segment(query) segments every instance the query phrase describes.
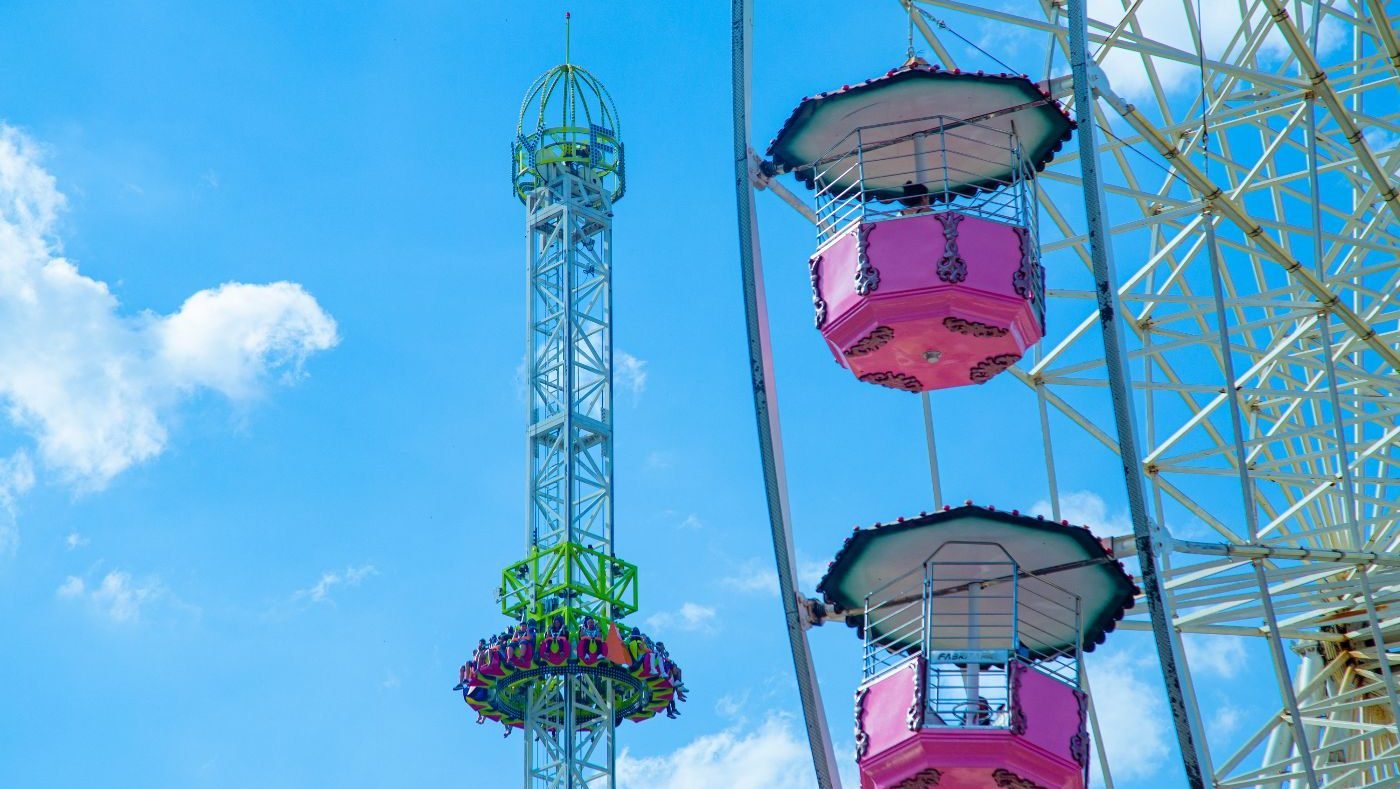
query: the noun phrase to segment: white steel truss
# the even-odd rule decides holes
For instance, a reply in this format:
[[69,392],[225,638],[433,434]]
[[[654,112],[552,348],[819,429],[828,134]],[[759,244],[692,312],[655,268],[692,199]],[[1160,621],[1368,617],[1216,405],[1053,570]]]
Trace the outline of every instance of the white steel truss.
[[[611,196],[592,168],[569,163],[540,165],[541,183],[526,195],[527,218],[529,427],[527,432],[528,486],[526,547],[529,554],[569,543],[612,557],[612,477]],[[544,675],[528,688],[524,728],[526,739],[526,786],[541,789],[614,788],[616,702],[610,679],[573,673]],[[534,579],[531,589],[549,589],[576,579],[567,578],[574,561],[552,562],[551,577]],[[544,607],[585,605],[588,601],[553,599],[533,602]]]
[[[1089,20],[1089,44],[1101,71],[1094,80],[1107,233],[1118,264],[1118,291],[1142,439],[1138,464],[1147,480],[1168,613],[1175,632],[1259,637],[1269,643],[1280,702],[1235,753],[1201,753],[1209,786],[1376,787],[1400,785],[1394,666],[1400,666],[1400,400],[1400,199],[1394,174],[1400,165],[1400,9],[1381,0],[1240,0],[1224,3],[1187,0],[1170,2],[1189,34],[1175,37],[1147,16],[1169,0],[1113,0],[1109,17]],[[1050,329],[1037,356],[1010,371],[1032,391],[1045,443],[1051,502],[1058,509],[1050,410],[1113,452],[1118,451],[1089,264],[1079,157],[1068,148],[1040,178],[1044,258],[1050,279]],[[944,67],[989,68],[984,56],[958,44],[945,31],[992,22],[1042,38],[1046,85],[1071,104],[1059,76],[1067,70],[1069,37],[1062,0],[1028,0],[1015,9],[953,0],[916,0],[916,25]],[[1187,513],[1219,535],[1216,543],[1177,541],[1163,525]],[[1115,92],[1113,77],[1134,68],[1144,81],[1130,102]],[[1237,24],[1227,36],[1201,34],[1226,5]],[[1196,701],[1188,699],[1188,723],[1204,743]],[[1283,638],[1303,660],[1290,677]],[[1190,69],[1192,89],[1181,90],[1182,68]],[[1143,612],[1124,625],[1148,629]],[[1189,690],[1189,664],[1179,666]]]

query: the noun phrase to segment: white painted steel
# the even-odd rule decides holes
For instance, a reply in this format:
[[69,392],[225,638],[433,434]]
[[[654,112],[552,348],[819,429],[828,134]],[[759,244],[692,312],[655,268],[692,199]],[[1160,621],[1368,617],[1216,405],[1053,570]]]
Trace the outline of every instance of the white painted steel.
[[[1243,0],[1225,44],[1200,52],[1195,2],[1171,3],[1191,31],[1186,43],[1148,21],[1150,1],[1112,3],[1113,17],[1089,21],[1089,44],[1108,74],[1094,74],[1108,232],[1121,264],[1115,281],[1143,441],[1131,465],[1144,475],[1165,551],[1159,562],[1173,634],[1244,635],[1271,641],[1276,664],[1282,661],[1277,638],[1292,639],[1311,667],[1290,679],[1280,668],[1279,702],[1240,750],[1206,757],[1214,787],[1310,786],[1309,765],[1321,787],[1400,785],[1393,665],[1399,664],[1400,619],[1385,614],[1400,603],[1400,329],[1400,199],[1393,175],[1400,163],[1400,52],[1395,33],[1400,11],[1378,0],[1323,3]],[[1119,453],[1118,432],[1103,396],[1109,379],[1097,346],[1095,294],[1082,285],[1091,250],[1082,219],[1063,208],[1082,185],[1079,157],[1067,151],[1041,176],[1043,252],[1050,275],[1050,326],[1039,355],[1010,374],[1035,391],[1026,408],[1043,408],[1112,453]],[[1059,1],[994,7],[954,0],[918,0],[917,26],[944,67],[997,68],[955,41],[932,18],[968,33],[985,21],[1016,28],[1044,42],[1050,80],[1065,71],[1069,34]],[[1173,539],[1166,528],[1194,517],[1217,541]],[[1132,68],[1147,78],[1128,101],[1112,81]],[[1186,66],[1192,71],[1191,89],[1171,89],[1164,74]],[[1215,303],[1208,231],[1216,236],[1221,309]],[[1049,419],[1041,418],[1049,477],[1056,478]],[[1291,732],[1295,698],[1306,747]],[[1148,629],[1142,612],[1125,629]],[[1334,46],[1316,46],[1318,28]]]

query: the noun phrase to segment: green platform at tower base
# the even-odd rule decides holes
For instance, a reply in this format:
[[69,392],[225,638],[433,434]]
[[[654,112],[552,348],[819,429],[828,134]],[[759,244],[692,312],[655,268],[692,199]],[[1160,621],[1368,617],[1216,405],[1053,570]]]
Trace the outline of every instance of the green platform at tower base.
[[503,570],[501,593],[501,612],[517,620],[529,619],[539,621],[556,615],[563,616],[571,630],[586,617],[592,617],[601,623],[615,621],[638,610],[638,583],[636,566],[599,551],[571,542],[563,542],[550,547],[533,549],[526,559]]

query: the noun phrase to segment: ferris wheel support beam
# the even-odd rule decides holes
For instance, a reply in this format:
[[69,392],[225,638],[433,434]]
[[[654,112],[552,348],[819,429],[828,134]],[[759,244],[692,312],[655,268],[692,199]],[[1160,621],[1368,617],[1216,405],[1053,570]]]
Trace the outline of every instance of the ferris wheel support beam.
[[[1333,356],[1330,326],[1326,320],[1319,322],[1329,397],[1337,438],[1338,464],[1342,485],[1346,524],[1354,545],[1362,545],[1364,541],[1358,520],[1355,481],[1347,458],[1350,443],[1346,435],[1342,406]],[[1379,667],[1394,716],[1400,716],[1400,699],[1388,656],[1388,652],[1367,569],[1361,568],[1358,573],[1367,616],[1367,623],[1378,658]],[[1315,262],[1320,276],[1325,273],[1322,257],[1323,243],[1321,236],[1323,228],[1320,206],[1321,191],[1319,177],[1317,115],[1315,102],[1309,102],[1307,122],[1308,140],[1308,175],[1309,189],[1312,194],[1313,250]],[[1395,36],[1389,25],[1378,25],[1383,32],[1382,39],[1392,56],[1392,65],[1400,65]],[[1315,4],[1313,9],[1311,50],[1315,50],[1320,29],[1320,7]],[[1371,155],[1364,140],[1351,141],[1354,147],[1359,144],[1358,156]]]
[[1124,348],[1126,347],[1112,258],[1112,246],[1105,233],[1109,225],[1098,171],[1093,89],[1090,77],[1092,61],[1088,48],[1087,0],[1069,0],[1070,61],[1074,75],[1075,110],[1081,121],[1077,132],[1090,253],[1096,288],[1108,383],[1111,395],[1130,512],[1159,660],[1188,785],[1194,789],[1206,789],[1210,767],[1198,711],[1192,707],[1184,686],[1184,675],[1178,670],[1179,636],[1172,629],[1165,603],[1165,591],[1159,574],[1155,528],[1149,524],[1142,467],[1138,464],[1137,428]]
[[[1396,37],[1394,29],[1387,25],[1382,24],[1376,26],[1376,32],[1386,50],[1387,58],[1392,69],[1400,74],[1400,41]],[[1382,0],[1367,0],[1366,4],[1371,15],[1376,19],[1386,19],[1386,12]]]
[[1184,157],[1174,144],[1161,135],[1137,109],[1108,87],[1102,73],[1095,74],[1096,91],[1149,143],[1176,168],[1178,173],[1220,213],[1243,231],[1266,255],[1280,265],[1319,300],[1319,306],[1334,313],[1372,350],[1396,372],[1400,372],[1400,353],[1380,338],[1376,330],[1330,290],[1324,281],[1309,271],[1281,245],[1267,234],[1259,223],[1243,209],[1239,202],[1204,174],[1197,165]]
[[[1349,110],[1328,80],[1325,72],[1285,8],[1278,0],[1264,0],[1265,5],[1269,8],[1273,22],[1283,35],[1316,94],[1326,105],[1342,135],[1354,150],[1362,167],[1381,191],[1380,195],[1396,218],[1400,220],[1400,194],[1391,182],[1383,167],[1365,142],[1362,130],[1356,125]],[[1379,25],[1383,29],[1389,26]]]
[[[1240,480],[1244,514],[1252,543],[1259,540],[1258,510],[1256,506],[1254,481],[1250,474],[1248,457],[1245,448],[1245,429],[1228,330],[1229,325],[1224,298],[1224,289],[1213,218],[1207,216],[1205,223],[1205,237],[1215,306],[1217,330],[1222,349],[1221,360],[1224,376],[1232,392],[1229,402],[1231,429],[1236,460],[1235,464]],[[1262,559],[1256,557],[1250,561],[1259,590],[1270,649],[1282,702],[1289,713],[1289,719],[1294,730],[1294,746],[1298,751],[1310,788],[1318,789],[1319,785],[1304,720],[1290,677],[1283,643],[1279,633],[1279,622]]]
[[763,283],[749,135],[750,90],[752,67],[752,5],[746,0],[732,0],[733,153],[740,264],[755,415],[773,547],[784,616],[818,789],[840,789],[841,782],[806,630],[809,625],[796,575],[796,559],[788,501],[770,337]]
[[[1065,28],[1051,22],[1031,19],[988,7],[950,0],[914,0],[924,5],[935,6],[1055,36],[1062,43],[1067,34]],[[1090,32],[1086,38],[1089,43],[1103,45],[1112,41],[1114,49],[1154,58],[1178,62],[1196,68],[1201,62],[1197,54],[1153,41]],[[1207,58],[1204,63],[1209,69],[1255,82],[1271,84],[1280,89],[1294,89],[1306,87],[1306,81],[1301,79],[1251,71],[1232,64]]]

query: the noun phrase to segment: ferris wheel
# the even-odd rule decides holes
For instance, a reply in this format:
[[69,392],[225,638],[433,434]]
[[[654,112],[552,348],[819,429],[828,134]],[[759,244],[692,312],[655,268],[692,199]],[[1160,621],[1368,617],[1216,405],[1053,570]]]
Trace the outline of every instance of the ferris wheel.
[[[1114,627],[1151,631],[1188,787],[1399,787],[1400,545],[1400,190],[1400,12],[1380,0],[1105,3],[1112,13],[1091,16],[1084,0],[989,4],[940,0],[901,0],[891,8],[908,17],[910,59],[887,72],[805,99],[782,129],[750,131],[754,2],[734,0],[735,155],[739,234],[760,451],[787,627],[819,784],[840,785],[822,698],[807,641],[808,628],[837,618],[857,627],[864,647],[855,721],[863,787],[1086,785],[1089,758],[1112,788],[1114,764],[1081,738],[1064,744],[1061,762],[992,775],[991,762],[948,763],[949,746],[1010,731],[1024,737],[1065,686],[1081,704],[1080,728],[1101,740],[1082,653]],[[758,190],[778,195],[816,226],[809,262],[816,326],[837,360],[863,382],[917,393],[923,400],[931,462],[938,454],[930,419],[939,389],[1007,377],[1025,386],[1021,403],[1039,427],[1053,518],[1041,525],[1015,514],[960,507],[859,533],[843,547],[814,600],[798,589],[755,205]],[[1277,691],[1240,746],[1228,751],[1208,743],[1182,637],[1258,639]],[[1069,440],[1094,442],[1117,457],[1134,534],[1098,541],[1054,528],[1061,517],[1057,473]],[[1012,40],[1040,42],[1034,67],[960,34],[990,22]],[[1046,637],[1047,605],[1074,611],[1074,626]],[[1185,539],[1171,524],[1183,512],[1211,531],[1210,539]],[[1140,568],[1128,602],[1113,560],[1133,557]],[[902,721],[882,718],[878,705],[895,693],[909,713]],[[1062,545],[1052,558],[1017,555],[1018,545]],[[1038,702],[1020,681],[1059,681]],[[914,741],[944,754],[914,759]],[[777,131],[769,150],[752,143]]]

